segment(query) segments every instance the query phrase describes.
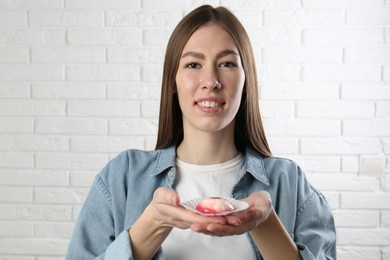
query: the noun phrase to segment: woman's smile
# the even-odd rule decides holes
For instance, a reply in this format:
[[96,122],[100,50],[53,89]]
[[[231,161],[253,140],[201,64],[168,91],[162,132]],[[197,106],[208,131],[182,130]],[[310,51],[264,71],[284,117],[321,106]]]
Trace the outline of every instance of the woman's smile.
[[219,110],[224,104],[223,100],[215,98],[205,98],[201,99],[198,99],[195,103],[202,111],[209,112],[215,112]]

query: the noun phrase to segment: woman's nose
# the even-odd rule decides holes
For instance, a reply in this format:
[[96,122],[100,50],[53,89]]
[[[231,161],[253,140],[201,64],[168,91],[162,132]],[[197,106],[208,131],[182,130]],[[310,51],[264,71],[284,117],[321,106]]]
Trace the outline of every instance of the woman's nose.
[[204,84],[203,88],[206,89],[207,89],[211,90],[216,89],[216,90],[221,89],[222,86],[221,83],[217,80],[213,81],[210,81]]
[[219,89],[222,87],[220,81],[219,83],[217,72],[214,70],[210,69],[209,71],[205,72],[203,84],[203,88],[212,89]]

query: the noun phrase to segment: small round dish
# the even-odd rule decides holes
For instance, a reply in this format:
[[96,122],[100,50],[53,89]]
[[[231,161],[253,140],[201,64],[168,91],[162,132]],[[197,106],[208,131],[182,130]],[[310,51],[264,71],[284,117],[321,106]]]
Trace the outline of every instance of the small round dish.
[[205,216],[224,216],[239,212],[249,208],[249,204],[247,202],[234,199],[235,198],[227,198],[223,197],[223,199],[227,200],[234,208],[234,210],[217,213],[204,213],[197,210],[196,207],[203,199],[199,198],[196,198],[183,202],[180,203],[183,207],[192,212]]

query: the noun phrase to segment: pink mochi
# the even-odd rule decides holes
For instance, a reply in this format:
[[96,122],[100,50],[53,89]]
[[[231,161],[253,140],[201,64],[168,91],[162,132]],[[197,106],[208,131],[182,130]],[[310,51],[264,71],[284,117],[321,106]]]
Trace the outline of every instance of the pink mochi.
[[200,212],[208,214],[217,214],[223,212],[233,211],[234,207],[225,199],[218,197],[210,197],[203,200],[197,204],[196,209]]

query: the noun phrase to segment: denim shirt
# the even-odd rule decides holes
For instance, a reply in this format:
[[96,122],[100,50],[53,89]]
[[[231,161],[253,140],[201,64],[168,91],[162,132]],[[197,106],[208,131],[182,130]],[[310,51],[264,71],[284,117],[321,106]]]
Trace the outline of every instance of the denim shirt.
[[[128,231],[134,223],[138,219],[152,199],[153,193],[158,187],[172,187],[176,176],[175,161],[176,156],[175,147],[172,146],[164,149],[152,151],[128,150],[121,153],[107,164],[103,170],[97,175],[78,217],[70,242],[66,259],[108,259],[113,260],[132,259],[131,242]],[[233,189],[232,196],[236,199],[242,199],[259,190],[264,190],[270,193],[274,208],[284,226],[297,245],[303,259],[336,259],[336,237],[334,221],[330,208],[323,195],[309,183],[301,169],[292,160],[272,157],[263,157],[247,147],[244,157],[246,172]],[[257,259],[263,259],[248,231],[247,234]],[[152,259],[164,260],[161,247]]]

